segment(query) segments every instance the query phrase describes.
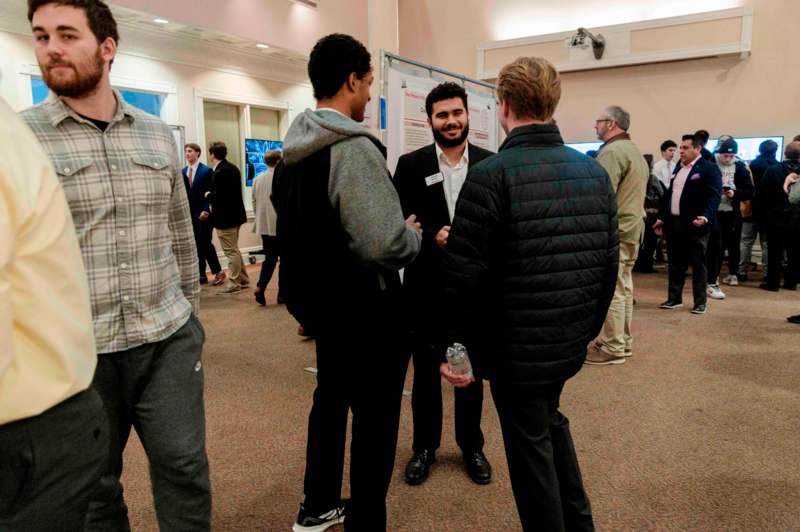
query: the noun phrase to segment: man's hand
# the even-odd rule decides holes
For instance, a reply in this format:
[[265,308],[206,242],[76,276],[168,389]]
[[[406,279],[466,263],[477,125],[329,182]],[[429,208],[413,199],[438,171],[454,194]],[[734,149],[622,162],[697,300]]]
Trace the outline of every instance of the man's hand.
[[695,227],[701,227],[707,224],[707,220],[704,216],[699,216],[692,222]]
[[656,220],[652,227],[653,227],[654,232],[658,237],[663,236],[663,225],[664,225],[662,220]]
[[421,224],[416,221],[416,215],[412,214],[405,220],[406,224],[417,232],[418,236],[422,236]]
[[210,214],[209,212],[205,211],[204,211],[200,213],[199,217],[198,217],[200,221],[205,221],[209,218]]
[[446,361],[440,364],[440,373],[449,383],[458,388],[464,388],[468,386],[473,382],[475,382],[475,378],[473,376],[463,375],[457,375],[451,372],[449,364]]
[[436,235],[435,240],[437,244],[441,249],[445,249],[449,236],[450,226],[443,226]]
[[800,180],[800,176],[796,173],[790,173],[786,178],[784,182],[784,189],[785,193],[789,194],[789,188]]
[[730,189],[724,189],[724,195],[728,198],[733,198],[735,194],[734,190]]

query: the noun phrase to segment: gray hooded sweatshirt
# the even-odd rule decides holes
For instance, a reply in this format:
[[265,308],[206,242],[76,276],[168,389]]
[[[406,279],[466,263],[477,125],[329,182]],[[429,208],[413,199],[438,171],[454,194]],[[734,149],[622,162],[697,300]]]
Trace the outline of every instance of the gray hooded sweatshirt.
[[421,239],[415,230],[405,223],[398,195],[392,183],[385,158],[373,141],[374,137],[361,125],[337,111],[323,108],[315,111],[307,109],[295,119],[288,131],[284,145],[284,161],[287,166],[295,164],[330,145],[330,173],[328,183],[328,194],[332,206],[339,214],[342,227],[350,238],[349,249],[365,264],[388,270],[399,270],[411,262],[420,251]]

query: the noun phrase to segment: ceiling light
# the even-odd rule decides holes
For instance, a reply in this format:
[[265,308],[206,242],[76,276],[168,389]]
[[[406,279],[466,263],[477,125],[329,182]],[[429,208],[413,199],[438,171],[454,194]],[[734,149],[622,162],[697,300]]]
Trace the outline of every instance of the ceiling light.
[[168,20],[161,18],[155,18],[153,21],[158,24],[168,24],[169,22]]
[[256,44],[256,47],[261,49],[265,49],[270,48],[270,46],[266,44],[261,43],[257,43],[259,44]]

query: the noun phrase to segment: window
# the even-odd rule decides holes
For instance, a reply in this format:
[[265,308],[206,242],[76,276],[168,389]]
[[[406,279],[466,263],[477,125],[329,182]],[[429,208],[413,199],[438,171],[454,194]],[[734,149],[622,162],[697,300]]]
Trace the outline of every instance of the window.
[[[119,89],[120,93],[125,101],[129,104],[155,116],[161,117],[163,104],[165,99],[164,95],[148,92],[124,89]],[[31,88],[34,106],[47,99],[49,89],[41,78],[31,76]]]

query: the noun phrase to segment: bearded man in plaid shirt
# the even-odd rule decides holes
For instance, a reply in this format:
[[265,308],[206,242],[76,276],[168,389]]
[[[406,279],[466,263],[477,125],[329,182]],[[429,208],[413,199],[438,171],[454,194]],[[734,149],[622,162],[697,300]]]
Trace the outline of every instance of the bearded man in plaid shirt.
[[205,425],[201,353],[205,335],[198,318],[199,278],[189,207],[176,145],[170,129],[164,122],[127,104],[109,82],[109,71],[117,50],[118,32],[108,5],[99,0],[29,0],[28,5],[38,63],[51,94],[45,102],[21,114],[45,149],[57,173],[69,203],[89,281],[94,331],[99,355],[93,384],[102,397],[110,425],[110,460],[91,501],[85,530],[130,530],[121,484],[122,452],[134,426],[148,455],[156,512],[161,530],[209,530],[211,505],[208,461],[205,446]]

